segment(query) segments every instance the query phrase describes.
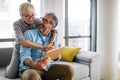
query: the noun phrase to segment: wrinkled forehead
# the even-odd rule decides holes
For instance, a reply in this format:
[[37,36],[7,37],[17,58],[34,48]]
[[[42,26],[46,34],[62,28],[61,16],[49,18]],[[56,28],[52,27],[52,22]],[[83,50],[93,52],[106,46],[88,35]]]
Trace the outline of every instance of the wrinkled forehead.
[[51,16],[46,15],[43,17],[49,21],[49,22],[53,20],[52,19]]

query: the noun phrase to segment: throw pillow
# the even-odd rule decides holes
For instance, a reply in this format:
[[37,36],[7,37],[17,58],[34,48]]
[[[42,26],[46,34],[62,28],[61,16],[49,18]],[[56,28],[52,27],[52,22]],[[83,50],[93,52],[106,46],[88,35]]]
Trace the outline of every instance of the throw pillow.
[[69,61],[69,62],[73,61],[73,59],[77,53],[78,53],[81,48],[75,47],[65,46],[61,54],[61,60],[64,61]]

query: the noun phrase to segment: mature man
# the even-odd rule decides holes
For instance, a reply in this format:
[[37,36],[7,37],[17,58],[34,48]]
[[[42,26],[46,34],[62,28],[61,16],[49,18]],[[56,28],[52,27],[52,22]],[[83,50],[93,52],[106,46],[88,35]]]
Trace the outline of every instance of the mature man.
[[[47,51],[53,49],[55,45],[55,48],[57,48],[57,38],[52,46],[51,44],[50,46],[44,49],[47,49],[43,51],[39,49],[31,48],[26,47],[21,45],[20,50],[20,69],[19,69],[21,76],[22,80],[41,80],[45,78],[45,80],[47,79],[48,80],[54,80],[58,79],[63,80],[71,80],[73,76],[73,74],[74,72],[72,67],[68,65],[62,64],[52,64],[55,62],[53,61],[49,58],[50,57],[44,58],[43,57],[45,53],[44,51]],[[41,19],[40,27],[38,29],[26,30],[28,31],[24,32],[24,36],[29,40],[34,43],[42,45],[45,47],[50,42],[51,38],[51,32],[52,34],[51,30],[57,26],[58,22],[58,20],[54,13],[48,13],[42,18]]]

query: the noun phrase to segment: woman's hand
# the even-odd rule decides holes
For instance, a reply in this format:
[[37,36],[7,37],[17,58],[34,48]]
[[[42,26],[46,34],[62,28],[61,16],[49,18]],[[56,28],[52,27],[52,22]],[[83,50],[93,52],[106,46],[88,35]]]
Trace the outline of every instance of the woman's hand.
[[54,49],[56,48],[52,45],[50,44],[46,46],[44,46],[44,51],[46,52],[50,50]]

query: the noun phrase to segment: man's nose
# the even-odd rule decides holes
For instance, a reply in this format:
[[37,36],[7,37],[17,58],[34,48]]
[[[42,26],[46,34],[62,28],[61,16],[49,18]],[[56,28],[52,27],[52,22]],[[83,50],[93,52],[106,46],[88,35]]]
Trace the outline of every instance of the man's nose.
[[44,21],[42,20],[39,22],[42,24],[44,24]]

